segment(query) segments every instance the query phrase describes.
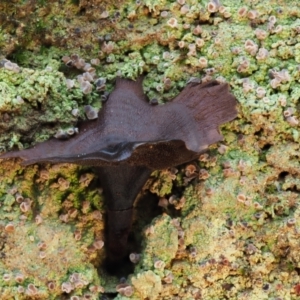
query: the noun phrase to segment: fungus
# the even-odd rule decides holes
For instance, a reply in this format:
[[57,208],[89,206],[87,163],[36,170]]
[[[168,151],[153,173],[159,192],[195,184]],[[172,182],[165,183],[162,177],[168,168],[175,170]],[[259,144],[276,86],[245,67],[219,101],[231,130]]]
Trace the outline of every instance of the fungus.
[[26,290],[26,294],[30,295],[28,296],[33,296],[38,294],[38,290],[35,286],[35,285],[30,283],[30,285],[29,283]]
[[158,207],[159,206],[165,209],[167,208],[169,203],[167,199],[165,198],[160,198],[158,203]]
[[68,134],[62,129],[59,129],[54,136],[56,139],[66,139],[68,138]]
[[253,20],[258,17],[258,12],[254,10],[250,10],[247,14],[247,17],[251,20]]
[[[212,144],[222,140],[222,136],[219,131],[219,126],[235,118],[237,114],[235,97],[229,92],[228,84],[221,84],[216,81],[212,81],[204,83],[189,83],[180,94],[167,104],[152,106],[143,92],[141,76],[137,81],[118,78],[116,82],[116,87],[104,104],[96,120],[86,121],[78,125],[79,133],[66,140],[51,139],[30,149],[12,152],[4,154],[0,158],[4,159],[20,157],[24,166],[40,163],[72,163],[91,166],[95,166],[95,172],[99,175],[107,205],[107,243],[108,256],[112,262],[120,261],[127,254],[127,240],[131,225],[133,210],[133,202],[153,170],[160,170],[170,168],[196,159]],[[68,215],[61,215],[60,219],[65,223],[68,219]],[[63,290],[71,290],[63,285]]]
[[100,65],[100,60],[98,58],[95,58],[91,59],[90,63],[93,65],[98,66]]
[[197,25],[193,30],[193,34],[196,35],[200,35],[203,31],[201,26],[199,25]]
[[23,212],[28,212],[31,208],[31,203],[30,199],[26,198],[20,205],[20,210]]
[[95,249],[99,250],[103,248],[104,244],[105,243],[101,240],[97,240],[93,242],[93,245]]
[[5,228],[5,232],[10,233],[14,232],[15,228],[15,227],[13,223],[9,223],[5,226],[4,230]]
[[241,17],[245,17],[246,16],[248,11],[247,7],[242,7],[238,9],[238,15]]
[[98,111],[96,109],[89,105],[86,105],[84,108],[85,113],[88,119],[90,120],[97,119],[98,117]]
[[7,282],[10,281],[12,276],[10,275],[12,274],[8,274],[7,273],[3,274],[3,275],[2,279],[3,277],[3,281]]
[[246,41],[244,46],[245,46],[246,53],[247,52],[251,55],[253,55],[251,56],[255,55],[258,49],[258,45],[253,41],[249,39],[247,40]]
[[198,61],[199,62],[199,66],[202,68],[206,68],[208,66],[208,62],[206,58],[204,57],[200,57]]
[[154,268],[159,269],[164,269],[166,264],[162,260],[158,260],[154,262]]
[[137,253],[131,253],[129,256],[130,261],[135,264],[136,264],[140,261],[141,255]]
[[70,89],[74,87],[75,83],[75,81],[71,79],[66,79],[66,83],[67,89]]
[[130,297],[133,293],[134,292],[133,287],[125,283],[122,283],[116,286],[116,291],[122,295],[123,296]]
[[69,282],[63,282],[61,286],[61,288],[62,292],[69,293],[74,289],[73,285]]
[[162,11],[160,15],[162,18],[166,18],[168,15],[168,11]]
[[262,40],[267,39],[265,38],[269,35],[268,34],[265,30],[258,28],[257,27],[254,32],[257,38],[257,39]]
[[168,284],[172,283],[172,282],[174,278],[174,274],[173,276],[172,272],[171,272],[167,274],[163,279],[164,282]]
[[171,18],[167,21],[168,26],[170,26],[172,28],[176,28],[178,24],[178,22],[176,18],[173,17]]
[[179,41],[178,44],[179,48],[184,48],[185,46],[185,42],[183,41]]
[[219,7],[217,3],[215,2],[217,1],[211,1],[207,4],[207,8],[208,12],[213,13],[217,12]]
[[268,57],[269,53],[267,49],[263,48],[260,48],[258,51],[258,53],[256,57],[257,60],[264,60]]
[[205,43],[203,39],[199,38],[196,38],[195,42],[197,47],[199,48],[203,47]]
[[190,10],[189,5],[183,5],[180,10],[180,13],[183,15],[187,14],[189,11]]
[[207,170],[205,169],[200,169],[199,172],[199,179],[206,180],[210,176]]
[[16,273],[15,280],[17,283],[22,283],[24,281],[25,277],[22,273],[18,273],[17,275]]
[[197,52],[196,54],[196,44],[192,43],[188,45],[189,53],[188,51],[187,56],[196,56]]

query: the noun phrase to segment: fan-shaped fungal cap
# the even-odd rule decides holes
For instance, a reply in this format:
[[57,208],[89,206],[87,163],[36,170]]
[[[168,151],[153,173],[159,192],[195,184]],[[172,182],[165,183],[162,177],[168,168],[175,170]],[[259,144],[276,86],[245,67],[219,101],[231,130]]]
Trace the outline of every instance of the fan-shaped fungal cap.
[[20,157],[24,160],[23,165],[28,165],[40,162],[60,163],[65,162],[96,166],[115,165],[122,163],[146,167],[150,169],[162,169],[181,164],[193,160],[211,144],[222,140],[218,126],[236,117],[236,101],[233,95],[229,92],[227,84],[219,84],[216,80],[200,84],[191,83],[171,102],[164,105],[152,106],[147,101],[142,88],[142,77],[135,82],[130,80],[118,78],[115,89],[110,95],[100,112],[97,120],[85,122],[79,126],[79,134],[67,140],[60,140],[54,139],[41,143],[30,149],[3,154],[0,158],[7,158]]

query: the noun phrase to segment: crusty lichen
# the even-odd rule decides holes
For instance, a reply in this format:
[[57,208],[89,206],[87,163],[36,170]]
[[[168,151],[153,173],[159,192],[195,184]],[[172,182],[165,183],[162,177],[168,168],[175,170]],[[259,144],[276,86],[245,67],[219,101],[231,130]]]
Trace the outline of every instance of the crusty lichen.
[[[299,142],[300,18],[299,1],[208,1],[181,0],[175,1],[81,1],[68,2],[16,1],[13,6],[4,2],[0,4],[0,17],[4,25],[0,32],[1,57],[19,65],[17,72],[7,69],[1,59],[0,78],[0,141],[1,151],[28,146],[54,135],[59,128],[69,128],[84,117],[83,106],[89,104],[100,108],[99,97],[106,97],[116,76],[135,78],[143,72],[147,74],[144,80],[144,89],[149,98],[161,103],[169,100],[183,88],[188,80],[194,81],[215,79],[228,82],[239,103],[239,115],[236,120],[223,126],[224,141],[219,145],[214,145],[194,163],[195,170],[191,173],[188,165],[160,172],[154,172],[146,187],[161,198],[164,213],[142,229],[144,221],[135,220],[134,228],[144,231],[142,246],[134,272],[126,281],[135,290],[130,297],[120,293],[115,299],[223,299],[296,299],[300,295],[298,242],[300,173],[299,168]],[[18,162],[1,162],[0,201],[0,224],[4,232],[0,245],[3,255],[0,264],[0,287],[2,297],[9,299],[14,296],[26,299],[17,291],[16,272],[24,272],[27,278],[21,285],[25,291],[30,283],[35,284],[41,294],[38,299],[47,299],[50,290],[45,276],[54,276],[58,286],[69,281],[71,273],[80,273],[88,283],[77,294],[92,293],[95,298],[104,290],[98,286],[103,284],[106,292],[114,292],[119,278],[107,275],[100,266],[105,251],[94,247],[100,247],[103,236],[103,204],[101,190],[97,190],[92,170],[65,165],[21,167]],[[84,71],[64,64],[60,58],[76,54],[89,63],[92,58],[100,60],[94,67],[96,76],[86,90],[77,79]],[[66,253],[74,259],[58,266],[55,274],[50,271],[50,258],[59,263]],[[38,240],[48,240],[51,247],[41,251],[45,258],[39,257]],[[97,92],[96,78],[100,78],[105,87]],[[60,299],[62,291],[56,288],[52,299]],[[30,259],[34,270],[24,264],[24,258]],[[28,250],[32,253],[20,259],[20,254]],[[68,86],[66,79],[74,79],[74,86]],[[65,252],[59,252],[62,243]]]

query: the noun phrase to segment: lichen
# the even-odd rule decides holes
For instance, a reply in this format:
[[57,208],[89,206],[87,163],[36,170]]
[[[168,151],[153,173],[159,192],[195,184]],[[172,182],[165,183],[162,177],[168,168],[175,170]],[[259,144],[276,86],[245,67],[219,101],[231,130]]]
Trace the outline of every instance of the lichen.
[[[168,1],[80,1],[67,2],[27,1],[16,1],[10,6],[5,0],[0,3],[2,27],[0,33],[1,62],[0,75],[0,152],[16,147],[27,147],[54,135],[61,129],[73,128],[78,120],[85,119],[83,106],[90,105],[99,109],[114,85],[114,77],[121,76],[135,78],[142,73],[146,74],[143,85],[149,99],[160,104],[171,99],[190,81],[215,79],[228,82],[238,101],[239,117],[221,128],[225,140],[219,145],[213,145],[208,152],[193,163],[195,170],[193,174],[187,172],[188,165],[153,173],[145,188],[160,197],[164,214],[153,220],[144,228],[145,220],[135,220],[134,228],[144,232],[134,273],[125,279],[134,289],[132,296],[117,295],[115,299],[223,299],[296,299],[300,296],[298,243],[299,211],[299,143],[300,9],[298,1],[201,1],[188,0]],[[0,164],[0,224],[5,237],[1,239],[0,286],[2,298],[23,297],[18,291],[18,285],[22,286],[25,294],[30,283],[34,284],[41,294],[40,299],[49,299],[49,289],[46,275],[55,278],[58,286],[69,281],[71,273],[80,273],[90,283],[78,292],[81,297],[92,290],[96,299],[103,290],[94,286],[104,285],[106,292],[114,293],[119,278],[107,275],[100,265],[105,255],[104,249],[95,249],[94,242],[102,240],[104,225],[100,215],[104,212],[103,197],[91,170],[67,165],[21,167],[17,162],[7,161]],[[67,64],[61,59],[75,54],[89,64],[94,59],[93,79],[88,85],[81,80],[85,70]],[[37,244],[39,239],[48,239],[53,248],[44,250],[40,259]],[[9,259],[31,250],[31,269],[20,259]],[[26,278],[22,285],[15,281],[15,273],[23,271]],[[68,253],[74,260],[66,262],[64,267],[58,263]],[[58,265],[55,274],[50,269],[50,258]],[[62,291],[56,288],[52,299],[60,299]],[[59,253],[61,242],[67,252]],[[5,59],[12,61],[5,68]]]

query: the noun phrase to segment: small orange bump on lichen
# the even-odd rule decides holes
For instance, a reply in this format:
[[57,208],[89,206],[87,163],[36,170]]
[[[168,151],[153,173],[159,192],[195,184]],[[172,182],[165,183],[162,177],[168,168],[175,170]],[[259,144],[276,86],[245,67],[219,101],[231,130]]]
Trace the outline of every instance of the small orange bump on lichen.
[[100,211],[96,210],[92,212],[92,216],[94,220],[102,220],[102,215]]
[[239,180],[240,185],[245,185],[246,181],[246,177],[245,176],[241,176],[241,178]]
[[162,197],[159,199],[158,206],[162,207],[166,209],[169,203],[167,199],[163,197]]
[[285,96],[283,95],[279,95],[278,100],[278,101],[282,107],[285,107],[287,103],[287,100]]
[[119,283],[116,287],[116,291],[119,293],[121,293],[119,294],[123,296],[130,297],[133,293],[134,291],[133,287],[128,284],[124,283],[120,284]]
[[68,214],[71,219],[75,219],[76,218],[78,214],[78,210],[75,208],[71,208],[68,212]]
[[39,258],[43,259],[46,258],[47,255],[45,251],[40,251],[39,254]]
[[89,288],[90,292],[95,293],[104,293],[105,290],[104,289],[102,286],[98,286],[93,285],[89,286]]
[[187,56],[196,56],[197,54],[196,49],[196,45],[195,43],[191,43],[188,45],[189,53],[188,51]]
[[207,170],[205,169],[200,169],[199,172],[199,179],[205,180],[209,178],[210,176]]
[[238,194],[236,199],[237,199],[238,202],[245,203],[245,202],[247,198],[244,194],[240,193],[241,194]]
[[18,203],[22,203],[24,199],[22,195],[20,193],[16,193],[15,198],[16,202]]
[[196,257],[197,255],[197,249],[195,247],[191,247],[189,250],[189,255],[192,259]]
[[244,45],[246,52],[247,52],[251,55],[253,56],[257,53],[258,49],[258,45],[253,41],[249,39],[247,40],[246,41]]
[[30,283],[30,285],[29,283],[26,290],[26,294],[30,296],[34,296],[38,294],[38,290],[35,285]]
[[200,35],[203,31],[202,27],[199,25],[197,25],[192,31],[193,34],[196,35]]
[[[197,47],[198,48],[202,48],[203,47],[205,43],[203,39],[199,38],[196,38],[195,43]],[[200,61],[201,56],[199,59]]]
[[15,225],[13,223],[9,223],[5,226],[4,230],[5,228],[5,232],[10,233],[14,232],[15,228]]
[[247,14],[248,19],[253,20],[257,18],[258,16],[258,12],[255,10],[250,10]]
[[35,218],[35,222],[38,226],[39,225],[43,222],[43,218],[39,215],[38,214]]
[[179,41],[178,44],[179,49],[180,48],[184,48],[185,46],[185,42],[183,41]]
[[227,168],[223,170],[223,173],[224,177],[230,177],[234,175],[235,175],[235,171],[231,168]]
[[287,220],[286,225],[289,227],[291,227],[295,226],[296,222],[296,219],[295,218],[291,218]]
[[69,216],[66,212],[66,214],[63,214],[59,215],[59,218],[62,222],[67,223],[69,220]]
[[189,5],[183,5],[180,10],[180,12],[183,16],[184,15],[188,13],[190,9]]
[[18,273],[17,275],[16,273],[15,280],[17,283],[22,283],[24,281],[25,277],[22,273]]
[[242,7],[238,9],[238,13],[239,17],[245,17],[247,15],[248,9],[247,7]]
[[214,13],[218,11],[219,4],[218,6],[217,1],[210,1],[209,3],[208,1],[207,7],[207,11],[211,13]]
[[168,11],[162,11],[160,14],[161,17],[164,18],[168,17],[169,14]]
[[146,231],[144,231],[146,236],[154,234],[155,230],[153,225],[148,226],[145,230]]
[[204,57],[200,57],[198,61],[199,63],[199,67],[202,68],[206,68],[208,66],[208,62],[206,58]]
[[77,241],[81,240],[82,236],[81,231],[77,229],[76,231],[75,229],[74,236],[75,240]]
[[5,273],[4,275],[3,273],[2,279],[3,277],[3,281],[7,282],[11,280],[12,276],[11,274]]
[[172,282],[174,278],[174,274],[173,276],[172,272],[169,272],[163,279],[164,282],[168,284],[172,283]]
[[276,16],[272,15],[268,18],[268,21],[273,24],[275,24],[277,21]]
[[261,98],[260,99],[264,97],[266,95],[266,91],[265,88],[261,87],[257,87],[256,92],[257,98]]
[[214,192],[213,188],[209,188],[211,187],[205,189],[206,195],[211,196]]
[[258,28],[256,28],[254,32],[257,38],[257,39],[261,40],[265,40],[267,38],[268,34],[268,32],[262,29]]
[[25,198],[23,202],[20,205],[20,210],[25,213],[26,212],[28,212],[31,208],[31,202],[32,202],[29,198]]
[[93,243],[94,248],[98,250],[102,249],[104,245],[104,241],[100,240],[95,240]]
[[46,243],[41,241],[41,243],[40,241],[37,245],[39,250],[45,250],[47,248],[47,244]]
[[69,293],[74,289],[74,286],[69,282],[63,282],[61,286],[61,288],[62,292]]
[[167,25],[172,28],[176,28],[178,26],[178,22],[176,18],[173,17],[171,18],[167,21]]
[[220,154],[225,154],[228,148],[226,145],[222,144],[220,144],[218,148],[219,155]]
[[154,263],[154,268],[159,269],[164,269],[166,264],[161,260],[156,260]]
[[289,116],[291,117],[287,117],[286,120],[291,126],[295,126],[299,124],[299,120],[294,116]]
[[262,210],[263,208],[263,206],[259,203],[258,202],[254,202],[253,204],[254,208],[258,210]]
[[199,157],[199,160],[203,162],[207,162],[209,159],[209,154],[207,153],[203,153],[205,154],[201,154]]
[[264,60],[268,58],[269,54],[268,50],[264,48],[260,48],[258,51],[257,56],[256,54],[256,59],[260,61]]
[[54,290],[56,288],[56,284],[55,283],[51,281],[51,282],[48,283],[47,286],[50,291]]
[[283,30],[283,26],[281,25],[277,25],[275,29],[273,29],[272,33],[279,33]]
[[195,165],[191,164],[189,166],[188,164],[185,168],[185,175],[188,177],[190,177],[194,175],[197,169]]

